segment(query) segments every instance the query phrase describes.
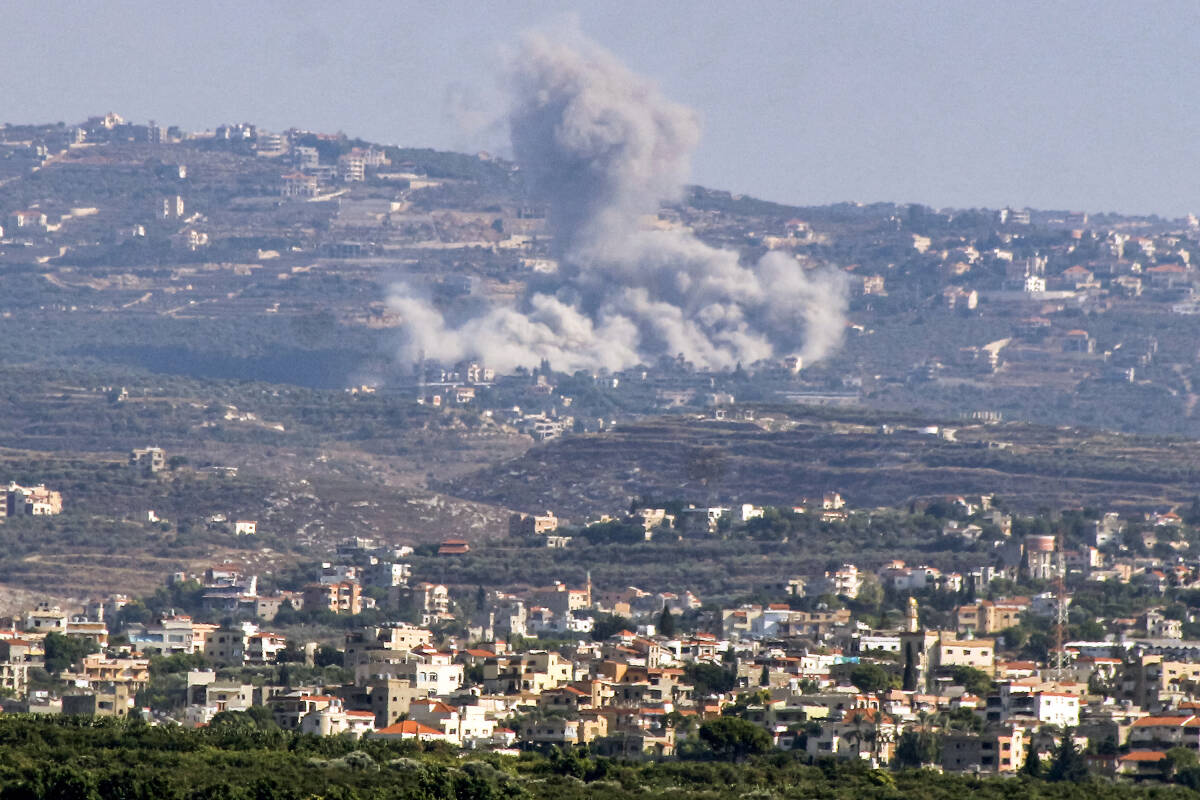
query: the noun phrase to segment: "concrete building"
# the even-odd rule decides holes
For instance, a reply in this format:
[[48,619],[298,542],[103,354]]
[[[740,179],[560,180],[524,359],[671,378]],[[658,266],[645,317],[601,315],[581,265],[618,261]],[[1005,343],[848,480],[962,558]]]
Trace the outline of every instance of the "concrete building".
[[1024,764],[1027,757],[1027,743],[1024,730],[1020,725],[1011,728],[978,734],[966,733],[950,733],[942,735],[941,767],[946,771],[1009,774],[1017,772]]
[[130,454],[129,465],[140,469],[147,473],[157,473],[165,469],[166,465],[165,451],[158,447],[146,447],[148,448],[133,449]]
[[5,495],[5,510],[6,516],[35,516],[56,515],[61,513],[63,508],[62,497],[60,492],[47,489],[43,483],[25,488],[12,481],[8,486]]
[[361,586],[356,582],[340,582],[325,584],[311,584],[305,587],[303,595],[303,604],[305,609],[325,609],[337,614],[359,614],[362,610]]

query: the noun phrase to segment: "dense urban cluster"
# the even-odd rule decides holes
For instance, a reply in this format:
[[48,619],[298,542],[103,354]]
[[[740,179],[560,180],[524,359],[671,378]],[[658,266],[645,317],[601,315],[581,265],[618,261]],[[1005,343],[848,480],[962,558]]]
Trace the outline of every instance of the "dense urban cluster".
[[[308,582],[266,591],[245,565],[223,561],[198,574],[175,573],[153,598],[113,595],[74,609],[42,603],[6,620],[0,635],[0,673],[7,711],[125,718],[155,725],[205,728],[244,713],[259,726],[321,737],[413,741],[509,755],[556,749],[633,761],[675,757],[740,759],[772,752],[896,768],[926,766],[971,774],[1112,776],[1200,783],[1200,622],[1191,610],[1200,588],[1200,573],[1188,553],[1200,515],[1194,509],[1133,517],[1084,510],[1033,518],[996,508],[993,496],[944,498],[923,511],[940,515],[943,537],[988,544],[953,569],[893,560],[871,565],[847,563],[758,587],[763,601],[715,605],[680,587],[570,586],[561,583],[519,590],[479,585],[472,591],[420,579],[409,562],[415,551],[356,537],[341,542],[327,560],[311,564]],[[835,491],[791,507],[644,505],[572,526],[552,513],[512,515],[509,536],[556,549],[597,533],[626,542],[716,540],[811,518],[835,527],[894,510],[853,508]],[[462,558],[470,545],[450,539],[427,564]]]

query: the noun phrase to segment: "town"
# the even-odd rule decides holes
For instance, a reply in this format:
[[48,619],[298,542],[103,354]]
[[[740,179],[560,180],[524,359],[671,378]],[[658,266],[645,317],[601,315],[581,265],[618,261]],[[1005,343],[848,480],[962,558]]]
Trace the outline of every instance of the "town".
[[[592,753],[625,759],[667,758],[711,744],[716,720],[744,722],[745,747],[775,748],[884,766],[932,765],[948,771],[1010,775],[1055,763],[1066,739],[1084,773],[1162,779],[1194,759],[1200,700],[1200,622],[1193,611],[1200,588],[1200,567],[1191,554],[1200,524],[1197,508],[1136,516],[1076,509],[1042,517],[1007,512],[986,495],[942,498],[911,512],[939,522],[943,539],[987,546],[929,559],[957,567],[889,561],[841,565],[760,585],[756,601],[714,606],[685,586],[607,586],[555,584],[538,587],[449,587],[413,570],[414,550],[352,536],[289,587],[268,589],[244,563],[216,562],[200,573],[172,573],[152,598],[112,594],[73,608],[39,603],[0,621],[0,666],[5,712],[110,716],[192,728],[260,709],[281,729],[322,736],[410,739],[507,754],[530,748],[586,746]],[[552,512],[511,515],[508,537],[550,550],[565,548],[577,537],[623,542],[717,542],[737,536],[882,523],[897,510],[855,508],[834,490],[790,507],[644,506],[570,526]],[[55,490],[11,484],[6,492],[9,515],[59,515],[71,502]],[[459,559],[472,550],[466,540],[448,538],[426,564]],[[133,450],[130,465],[152,471],[166,456],[156,447]],[[254,520],[214,521],[256,536]]]

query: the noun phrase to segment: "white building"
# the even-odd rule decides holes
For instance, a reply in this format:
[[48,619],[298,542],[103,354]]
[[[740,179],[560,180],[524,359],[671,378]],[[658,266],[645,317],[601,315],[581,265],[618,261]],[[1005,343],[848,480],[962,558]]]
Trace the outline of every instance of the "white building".
[[464,665],[453,663],[451,654],[422,650],[400,656],[397,661],[376,661],[359,665],[356,669],[356,678],[361,684],[370,678],[393,678],[409,680],[415,689],[430,696],[443,696],[451,694],[462,686],[464,675]]
[[375,730],[375,713],[370,711],[345,710],[339,702],[332,702],[329,706],[313,710],[300,718],[300,732],[320,736],[336,736],[347,735],[356,739]]
[[1042,691],[1038,686],[1024,682],[1001,685],[999,695],[988,698],[986,709],[986,719],[990,722],[1004,722],[1014,718],[1034,719],[1040,724],[1051,724],[1063,727],[1077,727],[1079,723],[1079,696],[1063,692]]

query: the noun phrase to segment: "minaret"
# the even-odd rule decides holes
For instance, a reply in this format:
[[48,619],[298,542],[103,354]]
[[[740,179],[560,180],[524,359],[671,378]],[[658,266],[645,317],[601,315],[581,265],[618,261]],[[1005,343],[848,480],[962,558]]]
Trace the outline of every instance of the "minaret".
[[586,596],[587,608],[593,608],[592,589],[592,582],[590,570],[588,570],[586,574]]
[[906,616],[906,631],[910,633],[916,633],[919,629],[919,613],[918,602],[915,597],[909,596],[908,605]]

